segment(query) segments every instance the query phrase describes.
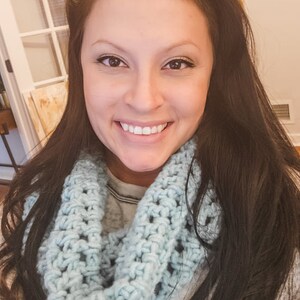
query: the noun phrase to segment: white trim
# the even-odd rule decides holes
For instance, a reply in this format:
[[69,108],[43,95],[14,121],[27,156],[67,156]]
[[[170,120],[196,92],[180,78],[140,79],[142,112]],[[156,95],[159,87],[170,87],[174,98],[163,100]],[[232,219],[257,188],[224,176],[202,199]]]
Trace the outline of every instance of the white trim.
[[15,172],[13,168],[7,167],[0,167],[0,180],[7,180],[11,181],[13,177],[15,174]]
[[50,9],[48,0],[43,0],[43,4],[46,16],[49,26],[51,33],[53,44],[55,51],[56,57],[59,64],[60,69],[62,76],[65,76],[67,72],[66,71],[64,64],[63,56],[62,55],[60,46],[56,32],[54,30],[55,26],[53,21],[52,16]]
[[56,53],[56,57],[59,64],[60,69],[62,76],[65,76],[67,73],[64,64],[64,62],[62,54],[60,47],[60,46],[57,35],[55,32],[52,32],[51,34],[55,51]]
[[0,26],[2,31],[4,42],[9,53],[8,57],[9,56],[20,91],[31,89],[34,89],[32,76],[28,62],[21,39],[19,37],[19,31],[17,23],[13,12],[13,8],[10,0],[1,0],[0,19]]
[[63,81],[66,81],[68,79],[68,75],[64,75],[66,76],[61,76],[49,79],[42,81],[35,82],[34,85],[36,88],[39,87],[55,83]]
[[1,33],[1,27],[0,30],[0,70],[4,83],[8,97],[10,100],[10,105],[17,125],[20,136],[27,158],[32,156],[31,152],[33,148],[37,145],[38,141],[34,127],[29,116],[22,97],[19,92],[19,88],[16,81],[15,73],[8,73],[6,68],[5,61],[8,57],[6,47],[5,47]]
[[294,133],[293,134],[289,134],[289,136],[292,141],[294,146],[300,146],[300,134]]
[[62,26],[60,26],[56,27],[43,29],[39,30],[29,31],[31,32],[20,33],[19,35],[21,38],[34,36],[44,34],[48,34],[52,32],[64,31],[69,29],[70,28],[66,25]]
[[[66,80],[67,76],[63,60],[59,43],[57,39],[52,39],[54,44],[56,57],[59,63],[62,75],[54,78],[37,82],[34,82],[31,72],[31,69],[24,48],[22,37],[30,36],[48,33],[52,35],[64,30],[68,29],[67,25],[55,27],[53,25],[52,16],[47,1],[43,0],[50,28],[23,33],[20,34],[11,0],[1,0],[0,19],[0,69],[11,105],[12,110],[17,124],[18,130],[28,159],[36,152],[39,141],[23,97],[24,92],[33,90],[37,87],[57,82]],[[11,62],[13,73],[9,73],[6,68],[5,62],[8,58]]]
[[54,23],[52,18],[51,11],[50,9],[48,0],[42,0],[47,21],[49,26],[48,27],[52,30],[54,26]]
[[[38,142],[35,131],[29,116],[22,97],[21,94],[23,90],[34,89],[32,77],[21,39],[19,37],[19,32],[12,5],[10,0],[1,0],[0,19],[0,69],[10,102],[11,107],[14,115],[25,152],[28,158],[31,156],[31,152]],[[9,73],[6,68],[5,62],[8,58],[12,64],[13,73]]]

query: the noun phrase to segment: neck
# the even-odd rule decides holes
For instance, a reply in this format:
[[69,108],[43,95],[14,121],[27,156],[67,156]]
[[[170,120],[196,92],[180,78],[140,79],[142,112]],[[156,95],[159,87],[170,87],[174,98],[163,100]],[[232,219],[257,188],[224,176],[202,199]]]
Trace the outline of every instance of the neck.
[[130,169],[126,167],[118,157],[114,155],[111,151],[107,150],[105,154],[106,162],[107,165],[112,174],[116,177],[123,182],[140,186],[149,187],[154,181],[161,170],[161,168],[150,171],[142,172],[137,172]]

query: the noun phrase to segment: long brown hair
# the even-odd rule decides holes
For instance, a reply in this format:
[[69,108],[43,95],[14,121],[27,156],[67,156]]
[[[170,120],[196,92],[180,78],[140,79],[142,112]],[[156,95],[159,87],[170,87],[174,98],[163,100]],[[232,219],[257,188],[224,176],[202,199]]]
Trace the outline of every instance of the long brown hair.
[[[217,199],[223,210],[222,226],[219,238],[213,245],[208,245],[199,237],[199,242],[209,249],[209,270],[206,278],[196,291],[192,299],[206,299],[210,293],[213,299],[275,299],[286,279],[293,263],[295,249],[299,249],[299,191],[293,179],[292,171],[300,172],[299,157],[292,146],[280,124],[272,113],[267,96],[259,79],[254,65],[253,40],[249,22],[238,0],[194,0],[207,17],[214,50],[215,62],[204,115],[196,134],[198,143],[196,158],[202,169],[202,181],[199,188],[198,197],[192,210],[196,228],[197,218],[201,205],[201,200],[209,185],[213,185],[216,191]],[[82,150],[93,152],[103,147],[91,128],[86,111],[84,102],[80,53],[85,21],[95,0],[74,1],[68,0],[66,6],[70,30],[69,47],[69,92],[67,108],[60,123],[47,144],[37,156],[21,169],[14,179],[4,203],[2,230],[5,241],[0,251],[2,274],[0,284],[0,293],[7,299],[17,299],[18,288],[21,288],[26,299],[46,299],[36,268],[38,250],[45,233],[59,206],[63,182]],[[25,220],[21,221],[22,207],[26,197],[35,192],[39,194],[38,200]],[[22,254],[24,232],[29,222],[33,222],[27,240]],[[11,289],[7,285],[8,276],[14,269],[16,272]]]
[[205,111],[197,133],[198,137],[198,146],[197,159],[202,169],[203,179],[199,190],[198,199],[193,212],[195,223],[201,204],[201,199],[209,185],[213,184],[217,194],[217,198],[223,210],[223,217],[220,236],[212,248],[209,264],[209,272],[204,282],[196,292],[193,299],[206,299],[214,286],[213,299],[275,299],[287,278],[294,260],[295,250],[299,248],[299,189],[293,179],[292,170],[300,171],[299,156],[288,139],[282,127],[272,112],[268,98],[257,74],[254,63],[255,54],[253,36],[248,19],[239,1],[229,0],[199,0],[198,4],[208,18],[215,52],[215,66],[212,77]]

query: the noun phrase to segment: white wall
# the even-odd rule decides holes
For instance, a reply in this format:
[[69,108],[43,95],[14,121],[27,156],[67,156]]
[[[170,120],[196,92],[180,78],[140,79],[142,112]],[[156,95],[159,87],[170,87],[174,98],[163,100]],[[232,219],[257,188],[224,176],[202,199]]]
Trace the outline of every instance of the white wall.
[[248,13],[253,29],[255,35],[259,65],[258,66],[259,73],[271,100],[276,102],[281,99],[286,100],[291,100],[294,116],[294,123],[285,125],[295,145],[300,145],[300,32],[300,0],[244,0],[246,9]]

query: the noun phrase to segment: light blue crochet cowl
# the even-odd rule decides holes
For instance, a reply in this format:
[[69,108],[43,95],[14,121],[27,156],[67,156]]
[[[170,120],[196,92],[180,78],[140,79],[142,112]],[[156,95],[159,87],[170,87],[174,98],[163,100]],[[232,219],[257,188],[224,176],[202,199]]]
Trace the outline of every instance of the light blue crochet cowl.
[[[194,141],[189,141],[176,153],[171,157],[139,203],[132,225],[119,231],[103,236],[101,221],[103,219],[108,191],[106,187],[107,179],[105,162],[87,155],[82,155],[65,181],[62,194],[62,203],[50,227],[40,248],[37,266],[47,298],[52,300],[75,299],[142,300],[167,299],[169,295],[179,291],[190,282],[197,268],[203,264],[206,257],[206,251],[200,244],[194,232],[186,201],[186,183],[188,179],[187,199],[190,205],[194,201],[200,180],[200,168],[193,162],[192,175],[188,176],[195,149]],[[217,236],[219,231],[220,208],[215,201],[214,191],[210,190],[204,198],[198,219],[201,237],[210,244]],[[37,199],[34,195],[27,199],[24,210],[24,219]]]

